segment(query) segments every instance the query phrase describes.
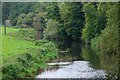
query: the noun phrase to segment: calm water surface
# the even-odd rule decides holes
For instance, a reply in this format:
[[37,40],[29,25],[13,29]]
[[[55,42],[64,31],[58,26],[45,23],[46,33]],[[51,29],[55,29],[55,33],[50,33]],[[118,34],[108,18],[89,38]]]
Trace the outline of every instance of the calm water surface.
[[58,45],[59,50],[62,51],[68,51],[65,53],[59,53],[59,59],[51,63],[48,63],[48,65],[49,67],[42,72],[38,75],[37,74],[36,78],[106,78],[106,70],[102,69],[101,67],[101,63],[100,59],[92,49],[88,46],[81,46],[81,43],[75,42],[74,42],[70,44],[69,43],[67,44],[62,44]]

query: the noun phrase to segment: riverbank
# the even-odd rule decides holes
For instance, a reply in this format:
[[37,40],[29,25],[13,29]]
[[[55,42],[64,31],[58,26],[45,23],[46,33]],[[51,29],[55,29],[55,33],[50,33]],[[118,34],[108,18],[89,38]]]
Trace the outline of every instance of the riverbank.
[[[23,29],[15,28],[8,28],[7,26],[7,33],[8,34],[4,35],[2,30],[2,77],[4,80],[9,79],[15,80],[21,78],[34,78],[34,76],[41,72],[43,69],[47,68],[47,66],[46,62],[50,60],[52,61],[53,60],[58,57],[57,52],[57,46],[53,42],[46,40],[34,40],[33,38],[34,34],[32,32],[34,31],[30,28]],[[3,30],[3,26],[2,29]]]

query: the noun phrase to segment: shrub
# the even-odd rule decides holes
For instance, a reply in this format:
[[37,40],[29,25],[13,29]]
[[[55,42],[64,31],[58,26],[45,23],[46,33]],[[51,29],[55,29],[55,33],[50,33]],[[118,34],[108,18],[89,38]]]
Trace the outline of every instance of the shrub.
[[[47,68],[47,66],[46,62],[50,59],[52,59],[52,60],[56,58],[58,56],[57,53],[56,45],[52,42],[50,42],[46,40],[39,40],[41,41],[36,41],[36,46],[32,47],[27,50],[29,50],[28,53],[23,54],[19,55],[16,55],[15,63],[13,63],[2,66],[3,79],[6,80],[10,79],[15,80],[22,78],[26,78],[29,77],[33,78],[36,74],[37,76],[37,72],[41,72],[39,71],[42,70],[46,68]],[[8,63],[10,63],[9,61]]]
[[28,29],[22,29],[18,30],[17,35],[18,36],[21,38],[23,38],[27,40],[28,40],[32,39],[30,40],[34,39],[34,29],[30,29],[32,28]]

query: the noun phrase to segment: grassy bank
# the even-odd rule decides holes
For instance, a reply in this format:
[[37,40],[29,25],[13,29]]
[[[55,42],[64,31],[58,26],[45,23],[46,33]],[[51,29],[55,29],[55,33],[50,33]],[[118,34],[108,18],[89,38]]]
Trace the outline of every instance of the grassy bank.
[[57,50],[56,45],[52,42],[45,40],[37,40],[37,41],[33,39],[34,34],[34,30],[30,29],[26,28],[28,29],[9,28],[7,28],[7,33],[5,36],[3,33],[3,27],[2,30],[2,63],[3,61],[2,65],[3,71],[2,69],[3,76],[2,76],[4,80],[10,79],[11,78],[12,80],[20,78],[33,78],[45,68],[47,67],[46,63],[48,60],[51,61],[56,58],[57,58]]

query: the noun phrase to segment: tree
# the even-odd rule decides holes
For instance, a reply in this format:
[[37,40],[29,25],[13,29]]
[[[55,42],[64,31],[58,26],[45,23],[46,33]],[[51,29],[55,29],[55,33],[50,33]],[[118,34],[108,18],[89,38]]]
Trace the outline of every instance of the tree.
[[27,14],[26,15],[24,19],[26,21],[24,21],[28,28],[29,27],[33,27],[33,21],[34,13],[30,12]]
[[58,29],[60,25],[58,21],[53,19],[54,20],[51,19],[46,23],[46,27],[48,28],[46,28],[44,33],[44,37],[47,39],[57,38],[58,36]]
[[[111,56],[111,60],[114,61],[113,65],[109,67],[108,73],[109,71],[109,76],[107,76],[111,78],[111,75],[113,79],[117,77],[119,77],[119,67],[118,69],[119,63],[119,56],[118,58],[119,54],[119,43],[120,39],[119,34],[119,30],[120,26],[119,28],[120,21],[118,15],[119,17],[118,9],[119,11],[119,3],[109,3],[109,9],[108,9],[106,14],[107,16],[107,24],[105,29],[103,30],[101,35],[100,36],[99,47],[101,56],[103,56],[107,55]],[[108,64],[107,66],[109,66]]]
[[85,25],[82,31],[82,39],[88,43],[90,43],[92,38],[96,37],[100,35],[102,30],[106,27],[107,17],[106,16],[106,12],[108,7],[107,7],[106,3],[95,3],[97,4],[93,3],[85,3],[83,7],[83,11],[85,15],[84,14],[85,18]]
[[2,21],[3,25],[6,19],[7,20],[9,16],[10,9],[11,5],[10,6],[9,2],[5,2],[3,3],[2,4]]
[[17,26],[20,27],[26,27],[22,24],[24,24],[23,21],[24,23],[24,19],[26,15],[27,14],[23,13],[22,14],[18,16],[17,21]]
[[97,14],[97,9],[96,9],[94,4],[92,3],[87,3],[83,5],[83,10],[85,18],[85,27],[83,29],[82,39],[87,40],[87,39],[91,39],[91,38],[95,37],[97,30],[96,31],[96,26],[95,22],[96,24]]
[[42,13],[38,13],[40,14],[36,14],[33,20],[33,26],[35,30],[35,39],[43,39],[43,30],[45,27],[45,21],[43,17],[41,16],[43,16]]
[[46,8],[46,15],[47,19],[54,19],[58,21],[60,21],[61,17],[60,19],[60,10],[58,5],[59,4],[54,2],[52,3],[48,6]]
[[101,32],[106,26],[107,21],[106,12],[108,9],[108,5],[105,3],[98,3],[97,6],[97,17],[95,25],[96,23],[96,36],[100,35]]
[[64,25],[65,31],[66,31],[68,35],[72,37],[72,39],[80,39],[81,35],[81,31],[84,23],[84,18],[82,10],[82,4],[80,3],[62,3],[62,5],[60,7],[61,18],[63,22],[63,27]]
[[110,5],[109,4],[110,8],[111,9],[107,10],[107,26],[102,32],[100,43],[100,46],[101,54],[105,54],[108,53],[113,54],[117,54],[118,52],[118,43],[119,45],[118,40],[120,39],[119,36],[118,31],[119,33],[119,22],[120,22],[118,18],[118,3],[112,3],[114,4]]

